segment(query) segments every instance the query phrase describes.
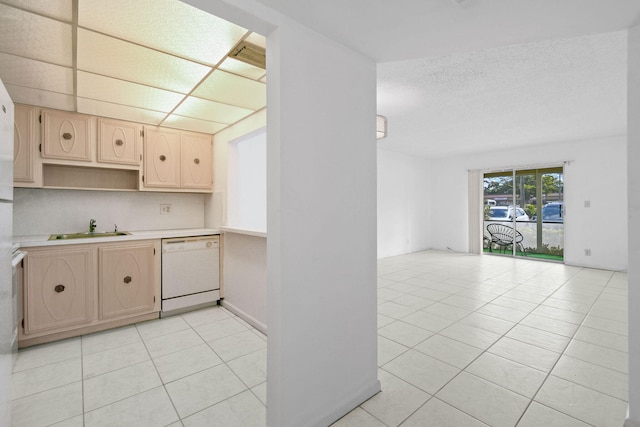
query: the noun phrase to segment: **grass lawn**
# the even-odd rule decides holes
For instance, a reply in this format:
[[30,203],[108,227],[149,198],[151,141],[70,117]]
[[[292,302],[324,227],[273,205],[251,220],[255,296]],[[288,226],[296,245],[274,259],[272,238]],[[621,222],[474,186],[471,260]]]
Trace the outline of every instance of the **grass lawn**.
[[[525,257],[530,258],[541,259],[553,261],[557,261],[562,262],[564,257],[560,255],[544,254],[540,254],[531,252],[526,252]],[[507,255],[512,256],[512,251],[508,250],[503,253],[502,251],[496,249],[490,252],[488,248],[484,248],[483,250],[485,254]],[[523,253],[519,251],[516,251],[516,256],[523,256]]]

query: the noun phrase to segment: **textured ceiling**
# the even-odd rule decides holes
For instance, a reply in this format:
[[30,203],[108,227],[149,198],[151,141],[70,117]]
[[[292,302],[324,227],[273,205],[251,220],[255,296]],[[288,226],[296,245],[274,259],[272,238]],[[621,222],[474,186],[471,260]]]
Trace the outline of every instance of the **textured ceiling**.
[[120,0],[0,0],[0,76],[15,102],[204,132],[214,133],[266,106],[266,70],[226,56],[243,39],[264,47],[264,37],[176,0],[163,1],[143,0],[130,1]]
[[430,157],[437,157],[545,143],[626,134],[626,63],[627,53],[626,30],[616,32],[495,48],[434,58],[378,64],[378,113],[388,116],[388,137],[378,142],[380,148]]

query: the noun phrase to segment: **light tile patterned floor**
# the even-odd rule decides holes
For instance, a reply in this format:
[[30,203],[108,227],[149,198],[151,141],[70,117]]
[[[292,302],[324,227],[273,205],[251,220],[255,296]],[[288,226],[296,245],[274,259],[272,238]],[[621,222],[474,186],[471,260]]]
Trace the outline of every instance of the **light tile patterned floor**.
[[[379,335],[378,356],[383,391],[335,423],[334,427],[383,426],[423,427],[498,426],[538,427],[622,426],[627,406],[627,274],[527,260],[429,251],[378,260]],[[243,427],[264,426],[266,390],[266,338],[220,306],[20,351],[14,374],[14,426],[206,426]]]

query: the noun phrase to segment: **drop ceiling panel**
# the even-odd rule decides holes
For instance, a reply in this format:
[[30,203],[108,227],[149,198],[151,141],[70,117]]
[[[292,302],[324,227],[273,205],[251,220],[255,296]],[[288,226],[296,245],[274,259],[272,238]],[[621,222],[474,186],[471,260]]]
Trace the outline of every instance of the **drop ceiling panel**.
[[91,99],[77,98],[78,112],[86,114],[102,116],[148,124],[157,125],[161,123],[166,114],[161,112],[115,104]]
[[21,57],[8,54],[0,53],[0,75],[4,82],[36,89],[69,94],[73,95],[73,73],[71,68],[64,67]]
[[180,101],[184,96],[177,93],[111,78],[85,72],[78,71],[77,76],[77,95],[80,97],[93,99],[123,105],[156,111],[167,112],[171,111]]
[[246,78],[219,70],[217,70],[203,82],[193,93],[193,95],[210,100],[256,110],[262,108],[266,105],[266,85],[262,83]]
[[164,53],[83,29],[78,29],[78,69],[169,90],[186,94],[209,72],[211,68]]
[[179,115],[228,124],[233,123],[251,114],[254,111],[246,109],[224,104],[193,97],[189,97],[173,112]]
[[246,41],[259,46],[266,49],[266,38],[263,36],[257,33],[251,33],[246,39]]
[[32,105],[69,111],[73,111],[75,107],[74,104],[74,97],[71,95],[64,94],[9,84],[5,84],[7,90],[10,95],[13,102],[18,103]]
[[0,40],[0,51],[69,67],[72,66],[72,30],[71,25],[37,15],[0,4],[0,26],[2,33]]
[[108,1],[100,0],[79,0],[79,25],[124,39],[206,64],[216,65],[247,32],[243,28],[178,1],[139,0],[135,1],[125,0]]
[[172,114],[161,124],[164,126],[189,130],[200,132],[213,134],[227,127],[229,125],[210,121],[203,120]]
[[223,70],[246,77],[251,79],[258,80],[266,74],[265,70],[243,62],[237,60],[232,58],[226,58],[223,63],[219,67],[219,69]]
[[68,22],[72,21],[72,0],[49,0],[45,1],[41,0],[3,0],[3,3],[13,5],[16,7],[31,11],[57,19]]

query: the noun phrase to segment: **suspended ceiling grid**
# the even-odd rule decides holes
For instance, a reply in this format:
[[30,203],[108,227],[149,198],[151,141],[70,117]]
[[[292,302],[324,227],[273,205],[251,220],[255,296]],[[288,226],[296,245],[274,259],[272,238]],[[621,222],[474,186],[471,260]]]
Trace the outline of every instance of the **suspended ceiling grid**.
[[266,70],[226,56],[243,39],[264,48],[264,37],[176,0],[105,1],[101,0],[0,0],[0,75],[14,102],[209,133],[215,133],[265,107],[266,103]]

